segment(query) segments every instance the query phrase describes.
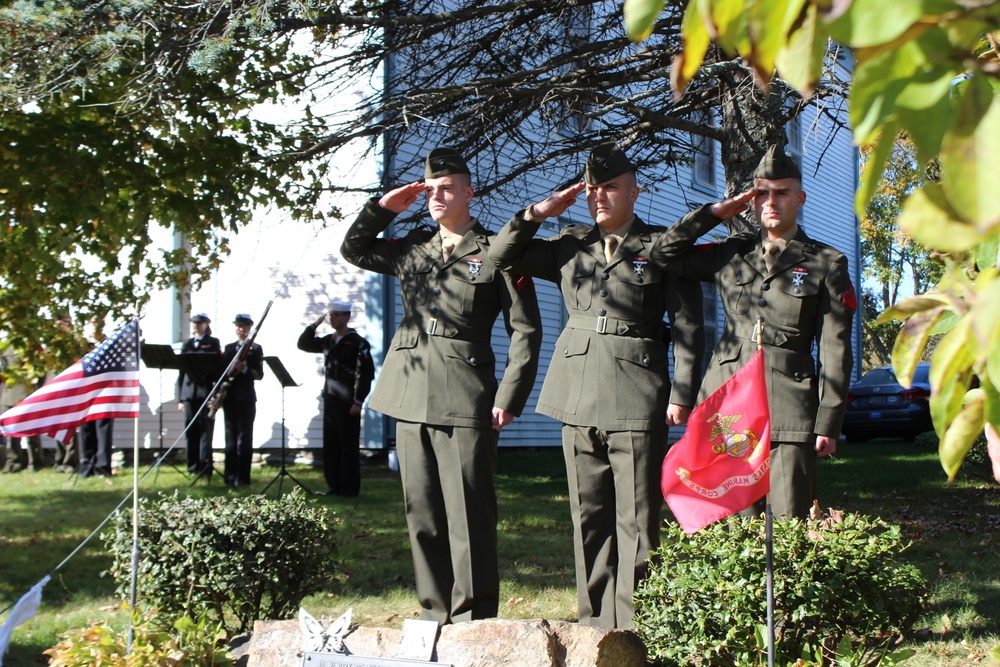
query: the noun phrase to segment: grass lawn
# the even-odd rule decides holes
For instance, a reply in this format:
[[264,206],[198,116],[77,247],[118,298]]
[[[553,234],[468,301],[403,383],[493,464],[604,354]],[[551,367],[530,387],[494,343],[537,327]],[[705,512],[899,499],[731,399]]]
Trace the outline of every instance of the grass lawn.
[[[967,465],[955,484],[947,484],[934,451],[903,442],[877,441],[864,444],[842,444],[835,460],[823,461],[820,470],[820,499],[822,506],[869,514],[902,525],[914,544],[908,554],[932,585],[931,608],[908,643],[919,655],[905,664],[918,667],[990,664],[984,652],[1000,642],[1000,569],[997,556],[1000,539],[1000,486],[990,480],[983,465]],[[565,475],[559,450],[500,450],[498,470],[500,513],[501,617],[575,620],[576,604]],[[399,479],[382,464],[364,467],[362,493],[358,498],[315,497],[315,501],[336,512],[340,538],[337,564],[327,591],[306,599],[302,606],[318,618],[334,616],[353,606],[355,621],[370,626],[398,627],[417,610]],[[132,480],[130,468],[113,478],[74,479],[48,470],[0,476],[0,569],[0,608],[6,608],[65,559],[128,493]],[[110,564],[101,539],[95,537],[59,570],[45,588],[40,614],[15,630],[10,651],[2,663],[8,667],[46,664],[41,652],[55,643],[57,633],[101,619],[126,622],[112,579],[100,575]],[[228,496],[220,481],[189,487],[190,480],[169,466],[146,478],[139,492],[150,497],[162,492],[209,496]],[[294,466],[292,474],[310,489],[324,488],[319,470]],[[277,468],[256,468],[250,493],[258,492],[277,475]],[[288,478],[282,478],[285,493],[296,485]],[[274,498],[277,482],[266,493]]]

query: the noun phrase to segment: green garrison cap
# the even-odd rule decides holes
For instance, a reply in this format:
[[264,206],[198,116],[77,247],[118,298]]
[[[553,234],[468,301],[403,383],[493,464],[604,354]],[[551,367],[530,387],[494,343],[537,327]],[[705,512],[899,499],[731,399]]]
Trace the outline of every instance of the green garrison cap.
[[795,178],[801,180],[801,172],[793,160],[786,155],[781,145],[771,145],[759,163],[754,173],[753,178],[776,180],[788,178]]
[[605,144],[594,149],[587,161],[585,172],[585,182],[594,185],[606,182],[628,171],[635,171],[635,167],[621,149],[616,144]]
[[431,150],[428,154],[425,163],[425,179],[436,178],[453,174],[471,174],[465,160],[457,150],[447,147],[439,147]]

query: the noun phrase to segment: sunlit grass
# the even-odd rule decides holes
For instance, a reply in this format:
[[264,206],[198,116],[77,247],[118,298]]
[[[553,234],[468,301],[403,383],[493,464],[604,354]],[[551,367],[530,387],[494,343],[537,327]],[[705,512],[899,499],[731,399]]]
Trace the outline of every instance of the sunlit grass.
[[[922,633],[908,642],[919,654],[906,664],[921,667],[990,664],[984,653],[1000,642],[1000,569],[996,545],[1000,544],[1000,487],[974,466],[967,467],[954,484],[947,484],[935,451],[900,442],[876,441],[864,444],[841,444],[836,460],[823,461],[820,470],[820,502],[823,506],[872,515],[900,525],[913,542],[908,554],[931,584],[930,608],[921,620]],[[497,482],[500,511],[501,618],[576,619],[576,599],[566,482],[561,452],[556,449],[500,451]],[[318,618],[333,618],[351,606],[355,620],[367,626],[398,627],[418,613],[399,477],[380,464],[363,467],[362,495],[357,498],[316,497],[315,501],[333,510],[337,517],[338,550],[328,589],[304,600],[302,606]],[[0,564],[0,607],[7,607],[66,558],[127,494],[133,482],[130,468],[112,479],[76,479],[48,470],[0,476]],[[101,539],[95,538],[64,566],[45,588],[39,615],[16,630],[4,666],[35,666],[41,652],[55,643],[57,633],[103,619],[113,623],[128,623],[111,579],[100,575],[111,564]],[[200,497],[229,495],[219,480],[196,483],[168,466],[144,481],[139,492],[145,496],[175,492]],[[310,490],[324,489],[320,470],[297,465],[290,471]],[[275,468],[254,469],[254,485],[240,495],[260,492],[279,471]],[[284,477],[282,491],[289,492],[296,484]],[[276,497],[278,484],[274,483],[265,495]],[[122,510],[131,511],[130,500]]]

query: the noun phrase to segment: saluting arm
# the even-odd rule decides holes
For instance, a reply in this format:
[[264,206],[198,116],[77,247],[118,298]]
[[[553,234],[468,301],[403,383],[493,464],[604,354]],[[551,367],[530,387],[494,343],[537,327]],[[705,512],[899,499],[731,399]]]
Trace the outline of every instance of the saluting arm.
[[307,325],[298,339],[297,344],[297,348],[305,352],[314,353],[322,353],[325,351],[323,345],[323,337],[316,337],[316,331],[318,324],[315,323]]
[[576,200],[577,195],[585,188],[585,184],[581,183],[555,193],[541,202],[530,205],[523,211],[516,214],[491,241],[490,258],[498,268],[520,275],[527,275],[554,282],[559,281],[559,270],[557,256],[558,249],[555,240],[533,239],[544,219],[563,214]]
[[346,261],[360,268],[382,274],[396,275],[397,244],[378,236],[390,226],[397,214],[380,206],[379,201],[373,198],[367,202],[359,215],[346,233],[341,248],[341,254]]

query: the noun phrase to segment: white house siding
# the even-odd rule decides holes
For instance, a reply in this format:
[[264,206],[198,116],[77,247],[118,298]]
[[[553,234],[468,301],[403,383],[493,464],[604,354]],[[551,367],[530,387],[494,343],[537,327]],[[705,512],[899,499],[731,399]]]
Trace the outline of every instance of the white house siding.
[[[255,433],[256,448],[272,450],[281,446],[283,414],[289,447],[301,453],[321,447],[321,419],[322,357],[297,351],[296,341],[305,325],[315,320],[333,298],[348,298],[356,304],[352,324],[371,342],[378,374],[385,348],[402,314],[395,280],[358,270],[340,259],[339,249],[345,230],[362,206],[366,195],[332,195],[327,205],[341,209],[343,220],[331,220],[327,226],[290,221],[274,211],[262,211],[251,225],[231,238],[232,253],[210,282],[190,295],[190,306],[179,305],[173,292],[158,293],[142,315],[144,341],[178,346],[189,335],[187,317],[192,312],[206,312],[213,318],[213,332],[224,344],[234,340],[232,316],[245,311],[258,320],[269,300],[274,303],[257,339],[267,356],[277,356],[299,385],[283,390],[268,367],[264,379],[257,383],[258,405]],[[848,131],[831,136],[828,120],[808,109],[803,121],[803,179],[808,198],[803,223],[811,235],[847,254],[856,277],[859,273],[857,222],[852,211],[858,161]],[[561,296],[554,284],[535,281],[543,316],[543,343],[537,380],[524,414],[502,433],[501,446],[559,446],[560,423],[535,412],[537,397],[565,317]],[[690,167],[681,166],[656,174],[639,174],[643,191],[637,204],[637,214],[651,224],[668,225],[694,207],[721,198],[726,181],[716,145],[715,189],[694,184]],[[159,371],[142,367],[139,441],[143,448],[156,449],[160,443],[160,418],[165,448],[177,441],[183,427],[182,413],[173,399],[176,371]],[[538,171],[524,184],[486,200],[474,199],[472,211],[487,228],[497,230],[516,210],[549,194],[572,174]],[[340,187],[381,189],[421,178],[423,173],[396,174],[392,155],[342,155],[334,161],[330,182]],[[395,431],[392,420],[366,408],[364,415],[362,445],[373,450],[388,446]],[[564,216],[545,225],[539,235],[554,235],[563,224],[590,221],[582,199]],[[499,376],[506,362],[507,338],[501,317],[493,330]],[[720,330],[725,317],[709,289],[705,300],[714,316],[707,323],[711,334]],[[130,449],[134,433],[130,422],[116,425],[116,447]],[[402,150],[411,155],[423,155],[428,149],[415,134]],[[215,446],[220,451],[224,443],[222,420],[217,420]],[[500,151],[512,162],[526,158],[518,149]],[[860,357],[860,322],[855,332],[855,357]],[[163,245],[170,248],[175,241],[165,232]],[[725,233],[721,225],[709,237]],[[477,172],[475,157],[471,156],[472,171]],[[390,228],[390,235],[404,231]]]
[[[281,446],[282,394],[288,447],[299,452],[321,447],[321,417],[322,357],[297,351],[296,340],[303,327],[314,320],[333,298],[349,298],[357,305],[352,324],[372,343],[377,373],[381,368],[383,350],[401,315],[395,280],[357,270],[338,257],[344,230],[363,205],[364,195],[340,196],[331,205],[339,206],[345,218],[326,227],[293,222],[273,213],[262,213],[255,222],[232,239],[232,255],[209,283],[191,295],[190,309],[174,308],[175,294],[161,293],[148,306],[142,318],[144,342],[178,346],[188,335],[187,314],[204,311],[212,317],[213,332],[224,344],[234,340],[232,318],[240,311],[259,319],[268,301],[274,302],[258,338],[267,356],[277,356],[299,386],[282,389],[269,368],[257,387],[259,399],[255,433],[256,448],[272,450]],[[856,176],[856,154],[845,131],[831,140],[821,122],[803,137],[803,179],[808,198],[802,222],[810,234],[847,254],[854,272],[859,271],[857,229],[852,203]],[[559,423],[534,411],[537,397],[565,316],[561,296],[553,283],[535,281],[543,316],[543,343],[538,377],[524,414],[502,433],[501,446],[559,446]],[[171,446],[183,430],[183,415],[173,398],[176,373],[142,367],[139,442],[144,449],[158,449],[162,404],[163,447]],[[689,170],[680,167],[658,183],[645,182],[636,213],[652,224],[668,225],[694,206],[721,198],[725,178],[720,166],[716,179],[717,193],[692,186]],[[473,211],[489,228],[496,230],[517,208],[544,196],[566,179],[564,174],[536,174],[530,192],[508,194],[506,202],[474,200]],[[373,159],[354,160],[341,158],[343,181],[355,187],[373,187],[382,180],[380,165]],[[374,449],[385,447],[395,431],[392,422],[375,411],[365,410],[363,446]],[[554,235],[562,224],[590,221],[582,200],[558,221],[549,221],[539,235]],[[493,334],[499,375],[506,361],[507,337],[500,317]],[[116,448],[131,449],[133,426],[121,419],[115,431]],[[724,321],[724,313],[716,306],[708,326],[718,332]],[[221,417],[217,421],[215,447],[221,451],[224,439]],[[419,173],[389,181],[395,184],[419,178]],[[855,349],[859,357],[860,339],[856,330]],[[821,172],[814,173],[821,156]],[[724,232],[720,226],[710,237]]]

